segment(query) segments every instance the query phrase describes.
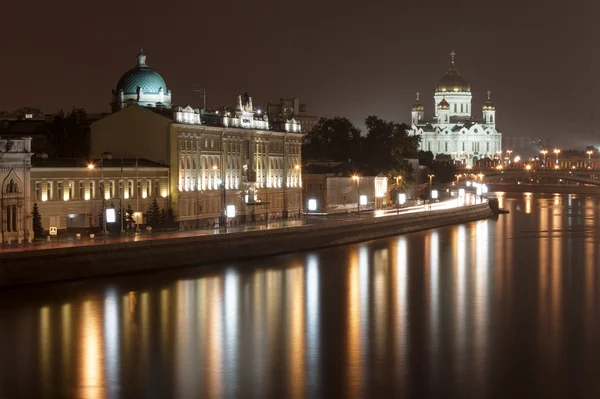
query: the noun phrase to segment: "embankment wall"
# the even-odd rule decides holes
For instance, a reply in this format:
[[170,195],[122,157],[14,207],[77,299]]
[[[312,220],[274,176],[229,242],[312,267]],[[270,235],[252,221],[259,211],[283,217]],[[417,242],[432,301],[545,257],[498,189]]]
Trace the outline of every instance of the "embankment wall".
[[339,221],[328,223],[276,229],[225,234],[152,240],[136,242],[112,243],[101,246],[89,246],[62,248],[0,254],[0,286],[6,286],[83,278],[115,274],[200,265],[209,263],[280,254],[363,241],[450,225],[487,218],[494,215],[488,204],[484,203],[466,207],[418,212],[396,216]]

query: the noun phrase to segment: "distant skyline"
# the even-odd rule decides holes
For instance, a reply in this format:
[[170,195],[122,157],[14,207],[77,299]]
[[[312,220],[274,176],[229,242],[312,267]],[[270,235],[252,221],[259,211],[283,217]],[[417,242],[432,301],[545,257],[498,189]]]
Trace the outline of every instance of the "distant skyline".
[[202,97],[193,89],[208,88],[208,106],[233,105],[236,95],[247,91],[261,108],[282,97],[298,96],[308,107],[308,113],[320,116],[346,116],[362,129],[365,116],[373,114],[385,119],[408,123],[416,91],[420,92],[427,116],[432,115],[434,87],[450,66],[450,51],[455,49],[457,67],[473,91],[473,116],[478,117],[488,89],[497,108],[498,127],[502,134],[548,136],[561,145],[600,145],[599,79],[600,49],[596,42],[600,29],[593,19],[600,11],[598,2],[576,0],[568,2],[546,1],[538,7],[515,1],[497,3],[466,0],[392,3],[346,1],[287,3],[269,0],[248,7],[249,2],[191,3],[179,8],[154,0],[126,3],[108,0],[98,4],[60,0],[53,2],[9,0],[4,6],[0,31],[5,39],[0,67],[3,94],[0,99],[0,110],[10,111],[23,106],[37,107],[48,113],[77,106],[92,112],[108,111],[112,90],[123,73],[135,65],[135,56],[141,47],[146,52],[148,65],[163,76],[176,104],[202,105]]

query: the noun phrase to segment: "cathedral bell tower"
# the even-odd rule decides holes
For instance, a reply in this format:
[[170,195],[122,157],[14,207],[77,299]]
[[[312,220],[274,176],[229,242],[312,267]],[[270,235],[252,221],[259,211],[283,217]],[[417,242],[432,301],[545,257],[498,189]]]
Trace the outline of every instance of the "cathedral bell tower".
[[483,120],[485,124],[490,125],[495,125],[495,107],[491,100],[491,93],[488,89],[487,96],[488,94],[487,102],[483,105],[482,109],[483,113]]
[[416,103],[413,105],[411,114],[412,116],[411,120],[413,125],[418,125],[420,121],[424,120],[424,108],[422,104],[420,102],[420,94],[418,91],[416,94]]

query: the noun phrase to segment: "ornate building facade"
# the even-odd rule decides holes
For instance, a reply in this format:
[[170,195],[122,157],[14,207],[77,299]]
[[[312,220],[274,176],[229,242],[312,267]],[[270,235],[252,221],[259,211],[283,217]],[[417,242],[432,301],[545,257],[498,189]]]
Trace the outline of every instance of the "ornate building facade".
[[[293,117],[278,124],[271,123],[267,114],[254,109],[251,97],[246,94],[238,96],[235,108],[211,112],[187,106],[171,106],[171,92],[166,90],[163,78],[155,72],[149,73],[145,64],[145,55],[139,54],[137,67],[126,72],[120,80],[113,95],[113,113],[91,125],[91,154],[95,158],[108,151],[116,158],[144,158],[169,167],[169,183],[166,195],[182,229],[213,225],[224,215],[228,206],[235,206],[235,215],[228,218],[231,224],[271,218],[299,215],[302,210],[301,165],[301,144],[303,136],[300,125]],[[158,86],[169,95],[168,101],[154,101]],[[134,85],[139,96],[133,96]],[[153,87],[153,92],[143,89]]]
[[30,182],[31,164],[31,138],[26,137],[21,139],[10,140],[4,139],[0,140],[0,169],[1,195],[0,199],[1,205],[1,236],[2,242],[30,242],[33,238],[31,211]]
[[425,119],[425,110],[420,101],[420,93],[417,93],[416,103],[412,106],[410,134],[421,136],[420,150],[431,151],[435,157],[441,154],[450,156],[452,160],[471,166],[476,162],[484,158],[494,159],[502,150],[502,134],[496,129],[496,109],[491,100],[491,92],[487,92],[487,101],[482,108],[482,118],[478,119],[472,116],[472,95],[470,86],[459,73],[455,63],[455,53],[451,52],[451,67],[437,85],[434,94],[434,117],[430,120]]

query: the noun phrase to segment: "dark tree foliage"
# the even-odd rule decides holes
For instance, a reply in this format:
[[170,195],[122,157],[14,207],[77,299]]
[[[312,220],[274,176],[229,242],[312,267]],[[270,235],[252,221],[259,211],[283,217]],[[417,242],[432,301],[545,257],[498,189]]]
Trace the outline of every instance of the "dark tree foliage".
[[303,147],[303,158],[309,160],[322,160],[345,161],[356,159],[360,153],[362,140],[360,134],[360,130],[355,127],[347,118],[339,117],[333,118],[321,118],[311,131],[305,137]]
[[58,112],[48,126],[49,139],[52,150],[52,155],[61,158],[89,158],[89,142],[90,130],[85,110],[80,108],[74,108],[71,112],[66,115],[62,110]]
[[160,223],[160,219],[161,209],[159,205],[156,197],[154,197],[150,206],[147,212],[147,223],[153,227],[154,228],[155,228],[159,227]]
[[44,235],[44,230],[42,226],[42,222],[37,203],[34,203],[33,206],[32,216],[32,220],[34,236],[36,238],[42,238]]
[[409,136],[408,131],[409,127],[407,125],[383,120],[375,116],[368,116],[365,121],[368,133],[364,139],[363,150],[363,160],[369,167],[369,173],[374,174],[382,173],[392,179],[396,176],[409,176],[412,172],[412,168],[406,159],[416,157],[420,138],[417,136]]

